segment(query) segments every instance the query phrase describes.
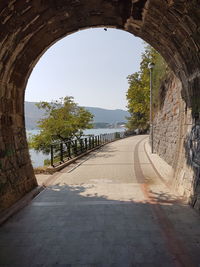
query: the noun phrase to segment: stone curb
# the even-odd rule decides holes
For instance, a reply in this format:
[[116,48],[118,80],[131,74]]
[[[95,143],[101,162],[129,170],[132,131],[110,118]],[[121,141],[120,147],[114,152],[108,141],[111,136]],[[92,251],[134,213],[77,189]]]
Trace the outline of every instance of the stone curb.
[[27,204],[41,192],[44,190],[44,186],[37,186],[37,187],[28,193],[14,204],[14,205],[0,213],[0,225],[4,223],[5,222],[16,213],[26,206]]
[[[157,153],[153,153],[153,155],[150,151],[150,145],[147,140],[146,142],[145,140],[144,146],[144,150],[155,172],[159,178],[163,183],[166,187],[171,188],[171,183],[173,176],[172,170],[173,171],[171,166],[164,161]],[[162,172],[161,170],[160,166],[159,166],[162,162]]]

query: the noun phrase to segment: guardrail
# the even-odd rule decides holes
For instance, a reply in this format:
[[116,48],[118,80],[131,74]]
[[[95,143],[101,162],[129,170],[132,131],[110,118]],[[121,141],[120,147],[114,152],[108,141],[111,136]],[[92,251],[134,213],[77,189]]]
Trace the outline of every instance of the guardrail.
[[102,134],[95,136],[91,136],[71,141],[70,141],[66,143],[62,142],[58,143],[55,143],[51,145],[51,159],[50,159],[52,167],[56,167],[61,164],[66,162],[88,151],[115,140],[120,139],[126,137],[125,133],[123,132],[116,132],[107,134]]

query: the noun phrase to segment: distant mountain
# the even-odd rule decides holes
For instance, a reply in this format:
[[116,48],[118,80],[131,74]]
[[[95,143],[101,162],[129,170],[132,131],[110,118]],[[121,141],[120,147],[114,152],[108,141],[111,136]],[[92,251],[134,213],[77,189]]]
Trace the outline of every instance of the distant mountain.
[[87,110],[91,112],[94,116],[94,122],[103,122],[113,124],[119,122],[127,122],[126,117],[131,115],[127,112],[127,111],[119,109],[113,110],[106,109],[93,107],[85,107]]
[[34,105],[37,103],[35,102],[25,102],[25,119],[26,129],[36,129],[37,127],[37,121],[44,117],[44,111],[36,107],[38,106]]
[[[101,108],[91,107],[85,107],[87,110],[91,112],[94,116],[94,122],[97,123],[104,123],[115,124],[119,122],[126,122],[126,117],[130,115],[127,111],[119,109],[114,110],[110,110]],[[44,117],[44,111],[37,108],[35,104],[37,103],[35,102],[25,102],[25,116],[26,128],[29,129],[33,129],[37,128],[37,121]]]

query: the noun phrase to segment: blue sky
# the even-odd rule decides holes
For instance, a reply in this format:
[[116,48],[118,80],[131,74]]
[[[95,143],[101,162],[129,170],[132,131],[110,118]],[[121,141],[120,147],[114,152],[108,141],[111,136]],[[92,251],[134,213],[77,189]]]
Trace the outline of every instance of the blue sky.
[[131,73],[138,71],[142,53],[145,45],[143,41],[124,31],[109,29],[106,32],[102,27],[97,29],[90,29],[77,32],[66,37],[59,41],[50,48],[47,51],[40,59],[36,65],[29,79],[26,90],[26,101],[51,101],[66,96],[73,96],[76,103],[82,106],[90,106],[111,109],[126,109],[127,102],[126,99],[126,93],[128,88],[127,77]]

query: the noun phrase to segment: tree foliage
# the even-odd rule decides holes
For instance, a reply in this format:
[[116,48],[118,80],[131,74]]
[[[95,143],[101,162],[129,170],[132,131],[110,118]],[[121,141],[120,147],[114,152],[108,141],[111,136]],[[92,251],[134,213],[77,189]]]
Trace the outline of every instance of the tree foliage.
[[162,79],[166,72],[167,65],[164,60],[157,51],[148,45],[145,50],[145,51],[142,55],[142,59],[140,65],[140,70],[128,76],[129,87],[127,92],[128,110],[131,116],[128,118],[127,128],[130,130],[140,129],[143,130],[148,130],[149,125],[150,89],[150,74],[148,66],[152,61],[155,65],[153,72],[153,97],[154,107],[156,107],[159,101],[158,96],[158,90]]
[[66,97],[50,103],[46,102],[41,102],[37,104],[38,108],[46,110],[46,116],[38,122],[38,127],[40,130],[40,134],[34,135],[31,139],[30,146],[38,151],[42,151],[45,153],[50,153],[50,145],[54,142],[61,141],[65,143],[69,141],[73,141],[75,139],[79,139],[83,134],[83,130],[88,129],[93,127],[92,124],[93,115],[83,107],[80,107],[74,102],[73,97]]

